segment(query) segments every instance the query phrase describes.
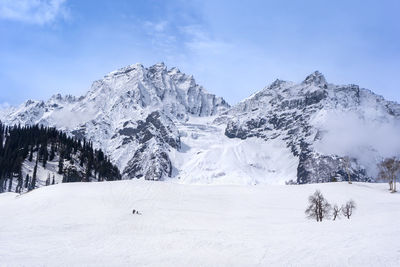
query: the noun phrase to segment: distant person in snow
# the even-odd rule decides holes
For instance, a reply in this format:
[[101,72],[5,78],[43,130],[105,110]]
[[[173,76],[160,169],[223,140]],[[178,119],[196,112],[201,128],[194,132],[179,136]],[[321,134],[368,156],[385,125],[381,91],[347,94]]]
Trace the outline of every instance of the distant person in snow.
[[138,211],[134,209],[133,210],[134,211],[131,213],[135,214],[140,215],[142,214]]

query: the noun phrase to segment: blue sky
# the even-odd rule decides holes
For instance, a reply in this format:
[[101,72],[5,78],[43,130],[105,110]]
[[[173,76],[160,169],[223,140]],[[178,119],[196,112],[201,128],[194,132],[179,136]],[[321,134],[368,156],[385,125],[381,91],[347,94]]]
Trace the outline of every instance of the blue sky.
[[371,1],[367,0],[327,1],[290,1],[286,0],[266,1],[234,1],[202,0],[197,1],[115,0],[0,0],[0,103],[18,104],[28,99],[46,99],[56,93],[82,95],[89,89],[92,82],[115,69],[139,62],[147,66],[163,61],[170,67],[176,66],[188,74],[193,74],[197,82],[211,92],[223,97],[233,104],[261,89],[277,78],[301,82],[306,75],[316,70],[322,71],[329,82],[341,84],[354,83],[383,95],[390,100],[400,101],[400,1]]

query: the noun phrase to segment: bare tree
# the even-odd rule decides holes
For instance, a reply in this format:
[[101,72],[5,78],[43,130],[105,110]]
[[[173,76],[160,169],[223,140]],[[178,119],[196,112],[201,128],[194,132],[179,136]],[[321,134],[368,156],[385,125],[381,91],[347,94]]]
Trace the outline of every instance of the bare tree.
[[356,209],[356,205],[354,201],[353,200],[349,200],[346,204],[341,207],[342,213],[343,215],[349,219],[352,215],[353,211],[354,210]]
[[343,208],[338,207],[338,206],[336,203],[333,207],[333,213],[332,211],[333,220],[337,220],[335,219],[340,217],[340,213],[342,209]]
[[352,184],[350,172],[350,158],[349,156],[345,156],[344,158],[343,156],[344,163],[345,161],[346,170],[348,177],[348,183],[351,184]]
[[396,192],[396,175],[399,173],[400,169],[400,160],[399,160],[394,157],[390,158],[387,158],[383,160],[379,165],[378,163],[379,173],[379,177],[384,180],[388,180],[390,189],[389,189],[392,193]]
[[385,171],[383,165],[382,167],[383,163],[382,161],[378,166],[379,169],[378,178],[382,180],[388,181],[389,187],[389,191],[392,191],[393,189],[393,181],[389,174]]
[[308,218],[317,220],[317,222],[321,222],[324,218],[329,218],[331,209],[331,205],[328,202],[323,196],[321,192],[317,189],[314,194],[310,196],[309,197],[309,205],[306,210],[305,212]]

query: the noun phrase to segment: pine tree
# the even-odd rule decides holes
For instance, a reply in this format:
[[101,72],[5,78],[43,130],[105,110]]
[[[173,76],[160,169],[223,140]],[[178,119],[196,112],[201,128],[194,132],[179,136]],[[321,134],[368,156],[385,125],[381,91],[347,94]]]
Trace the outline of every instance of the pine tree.
[[31,185],[29,190],[31,190],[35,189],[36,185],[37,168],[38,162],[38,158],[37,158],[35,166],[33,172],[32,180]]
[[8,192],[11,192],[12,188],[13,179],[13,175],[11,174],[9,178]]
[[3,135],[4,133],[3,134],[4,131],[2,123],[0,121],[0,155],[2,150],[3,150],[3,145],[4,139]]
[[50,185],[50,173],[48,173],[48,176],[46,180],[46,186]]
[[33,145],[30,146],[30,150],[29,159],[28,159],[31,163],[33,159]]
[[92,172],[93,159],[90,155],[89,157],[86,168],[85,177],[85,181],[88,182],[90,181],[90,176],[91,178]]
[[52,161],[54,160],[55,156],[55,147],[54,143],[52,143],[50,153],[49,160]]
[[30,180],[29,174],[27,174],[25,179],[25,183],[24,187],[27,188],[28,188],[29,184],[29,180]]
[[18,178],[17,182],[18,181],[16,189],[16,193],[21,193],[22,187],[23,187],[23,183],[22,170],[20,170],[18,174]]
[[42,158],[43,167],[45,168],[47,163],[48,157],[47,143],[46,143],[42,145],[42,154],[43,152],[42,156],[43,160]]
[[64,170],[63,172],[63,166],[64,160],[61,154],[60,154],[58,166],[58,172],[59,174],[63,174]]

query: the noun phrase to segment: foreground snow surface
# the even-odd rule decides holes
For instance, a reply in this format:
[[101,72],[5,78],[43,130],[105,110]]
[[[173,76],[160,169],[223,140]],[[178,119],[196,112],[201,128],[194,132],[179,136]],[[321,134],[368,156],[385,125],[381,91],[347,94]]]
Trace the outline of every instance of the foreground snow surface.
[[[191,185],[164,182],[134,181],[64,184],[41,188],[20,196],[12,193],[0,194],[0,266],[400,266],[400,247],[398,242],[400,231],[400,194],[388,194],[386,184],[342,183],[283,186],[274,185],[242,186],[213,186]],[[304,213],[308,196],[312,193],[319,188],[331,203],[341,204],[351,198],[359,205],[352,220],[325,221],[321,223],[306,219]],[[132,209],[139,210],[143,215],[132,215]]]

